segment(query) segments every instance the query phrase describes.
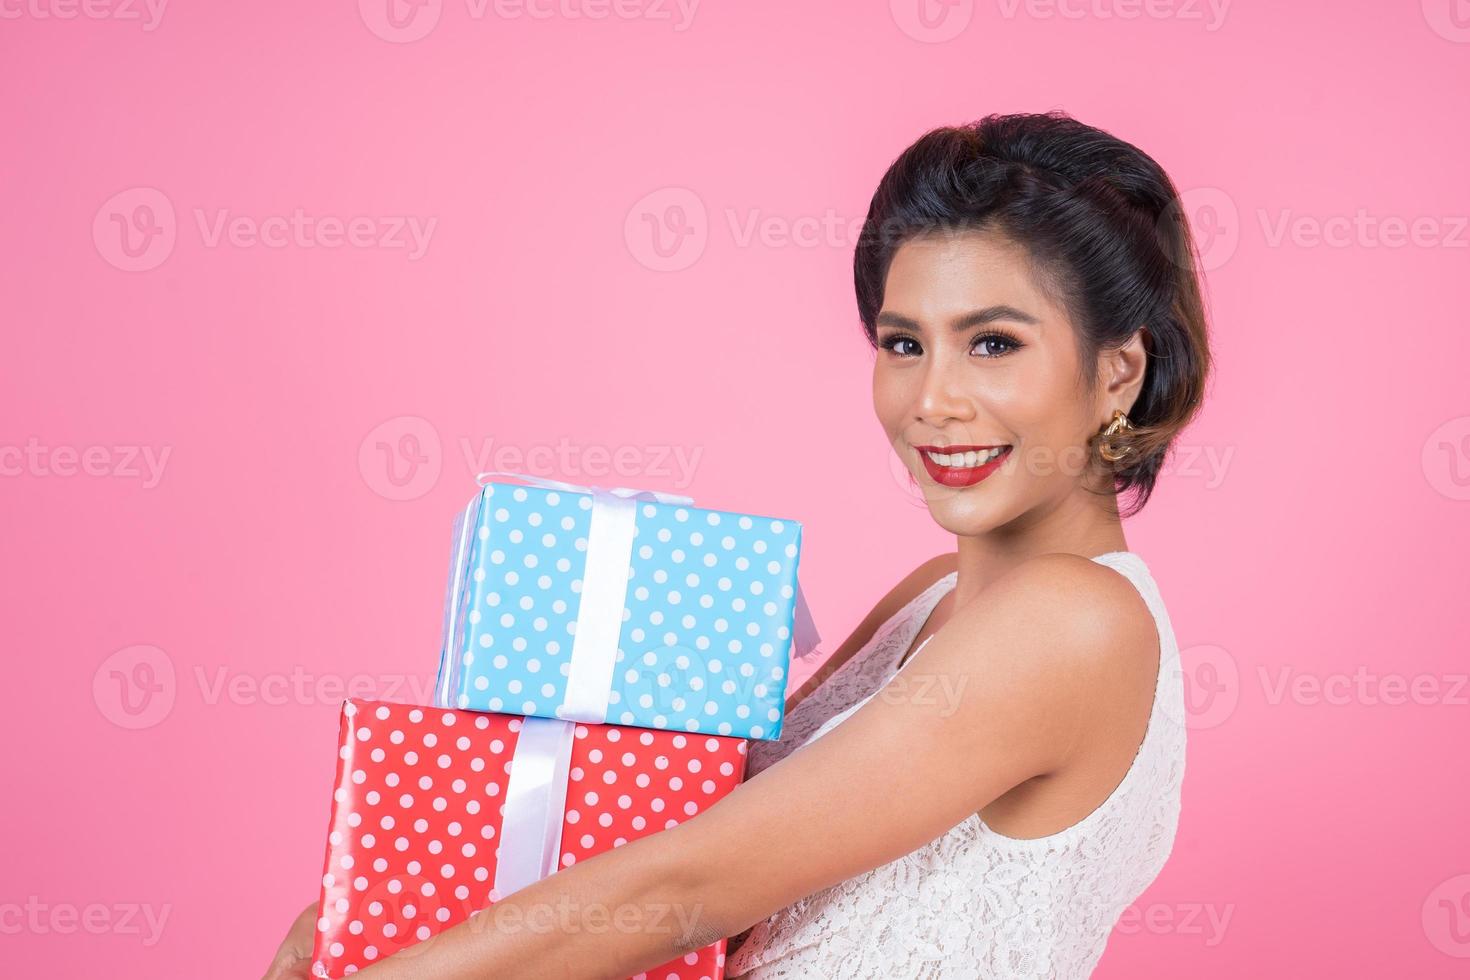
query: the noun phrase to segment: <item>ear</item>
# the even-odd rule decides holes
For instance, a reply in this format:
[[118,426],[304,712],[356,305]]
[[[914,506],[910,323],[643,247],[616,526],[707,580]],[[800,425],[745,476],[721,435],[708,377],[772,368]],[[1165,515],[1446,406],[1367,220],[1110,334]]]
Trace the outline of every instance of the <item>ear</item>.
[[1122,347],[1106,351],[1102,354],[1100,368],[1106,416],[1110,417],[1114,408],[1122,408],[1126,415],[1131,412],[1141,390],[1147,366],[1147,351],[1145,345],[1147,326],[1139,326]]

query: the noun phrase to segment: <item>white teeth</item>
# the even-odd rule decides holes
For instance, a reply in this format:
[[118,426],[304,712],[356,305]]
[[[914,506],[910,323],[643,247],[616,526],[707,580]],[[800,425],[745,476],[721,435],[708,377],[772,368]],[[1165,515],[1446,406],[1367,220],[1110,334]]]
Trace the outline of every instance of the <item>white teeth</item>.
[[1003,447],[980,451],[969,451],[962,453],[948,454],[926,451],[926,455],[938,465],[956,468],[974,468],[992,460],[1005,451]]

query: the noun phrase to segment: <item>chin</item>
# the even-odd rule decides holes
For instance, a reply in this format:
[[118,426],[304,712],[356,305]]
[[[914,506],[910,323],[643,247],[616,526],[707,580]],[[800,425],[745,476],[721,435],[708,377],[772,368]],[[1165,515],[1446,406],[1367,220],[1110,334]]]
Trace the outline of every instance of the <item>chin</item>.
[[997,507],[989,502],[956,499],[957,492],[947,487],[931,487],[925,498],[931,516],[937,524],[947,532],[961,536],[976,536],[992,531],[1005,523]]

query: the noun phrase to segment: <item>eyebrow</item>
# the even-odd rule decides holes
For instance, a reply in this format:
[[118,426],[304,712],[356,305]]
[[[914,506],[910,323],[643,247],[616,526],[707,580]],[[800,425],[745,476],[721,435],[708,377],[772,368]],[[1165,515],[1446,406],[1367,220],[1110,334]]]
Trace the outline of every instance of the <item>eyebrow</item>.
[[[1009,320],[1027,324],[1035,325],[1040,323],[1039,319],[1012,306],[1001,304],[975,310],[954,319],[950,325],[953,332],[961,332],[999,320]],[[885,311],[878,314],[875,322],[876,326],[889,326],[921,332],[922,328],[918,321],[894,312]]]

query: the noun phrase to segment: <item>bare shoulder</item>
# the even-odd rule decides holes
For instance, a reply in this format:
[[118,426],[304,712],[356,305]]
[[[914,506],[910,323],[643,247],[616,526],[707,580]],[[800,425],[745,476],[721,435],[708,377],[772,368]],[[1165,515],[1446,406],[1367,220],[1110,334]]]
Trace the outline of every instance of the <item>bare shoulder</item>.
[[1156,629],[1151,612],[1132,581],[1115,569],[1087,558],[1073,554],[1051,553],[1028,559],[995,580],[967,605],[966,613],[993,616],[1004,607],[1017,619],[1056,633],[1057,638],[1075,641],[1068,646],[1078,651],[1130,653],[1141,647],[1156,649]]
[[1047,553],[1028,559],[995,580],[991,585],[1029,590],[1055,590],[1061,587],[1081,587],[1085,594],[1078,598],[1108,601],[1128,596],[1134,597],[1136,610],[1147,613],[1147,607],[1131,581],[1112,567],[1082,556],[1068,553]]
[[1076,708],[1104,724],[1113,713],[1134,713],[1151,701],[1158,667],[1159,637],[1153,616],[1134,584],[1117,570],[1079,555],[1052,553],[1029,559],[996,579],[955,613],[944,629],[963,637],[983,638],[984,655],[990,667],[1003,667],[1006,658],[1027,658],[1031,663],[1012,665],[1071,691]]
[[788,712],[868,643],[883,625],[926,589],[957,568],[957,554],[952,552],[938,555],[925,561],[910,572],[887,592],[856,627],[849,636],[797,690],[789,696],[786,708]]

